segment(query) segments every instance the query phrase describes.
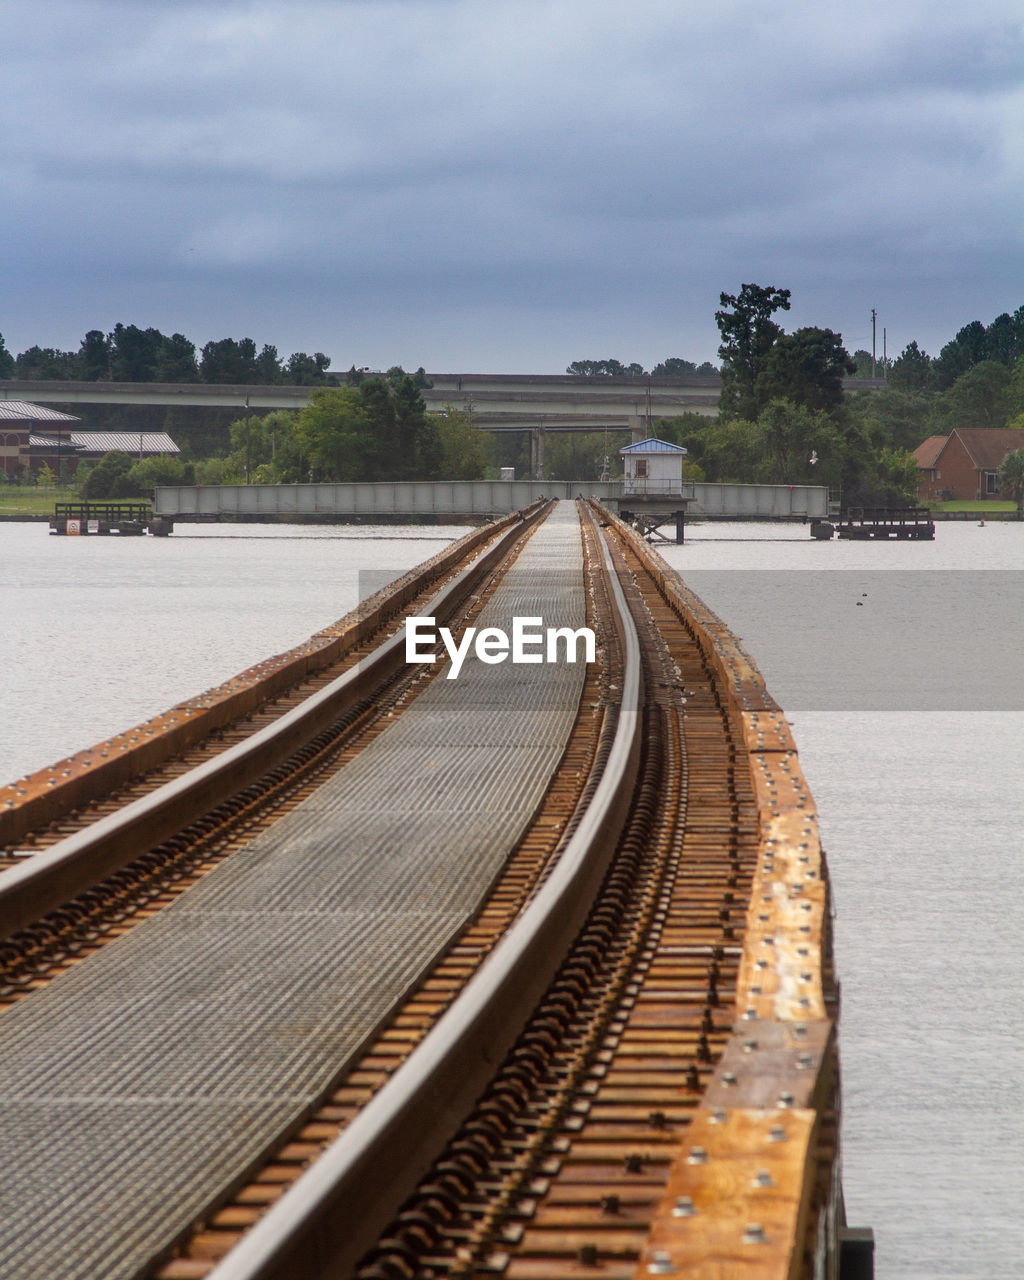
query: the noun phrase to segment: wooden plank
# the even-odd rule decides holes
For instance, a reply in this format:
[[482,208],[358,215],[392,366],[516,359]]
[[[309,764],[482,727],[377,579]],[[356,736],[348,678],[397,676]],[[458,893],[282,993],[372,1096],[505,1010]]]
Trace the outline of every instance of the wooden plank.
[[674,1163],[652,1230],[634,1274],[636,1280],[650,1280],[650,1275],[684,1275],[689,1280],[720,1280],[724,1276],[756,1276],[760,1280],[796,1280],[801,1261],[809,1183],[815,1166],[812,1157],[818,1119],[814,1111],[733,1111],[716,1121],[714,1112],[704,1111],[695,1120],[678,1160]]

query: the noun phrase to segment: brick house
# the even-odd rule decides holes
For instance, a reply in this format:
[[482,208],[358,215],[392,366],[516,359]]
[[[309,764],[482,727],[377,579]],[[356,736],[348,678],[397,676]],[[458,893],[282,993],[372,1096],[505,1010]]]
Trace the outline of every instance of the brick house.
[[1024,431],[1011,428],[957,428],[947,436],[931,436],[914,450],[920,473],[919,500],[925,503],[935,500],[962,500],[999,498],[998,471],[1007,454],[1014,450],[1024,448]]

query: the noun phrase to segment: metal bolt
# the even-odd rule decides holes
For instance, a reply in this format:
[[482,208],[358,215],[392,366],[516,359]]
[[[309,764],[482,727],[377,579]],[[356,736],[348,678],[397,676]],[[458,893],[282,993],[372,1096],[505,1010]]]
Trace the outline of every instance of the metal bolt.
[[736,1084],[736,1074],[730,1071],[725,1071],[722,1076],[722,1081],[725,1086],[732,1086]]
[[743,1237],[743,1243],[767,1243],[768,1239],[767,1234],[763,1226],[757,1223],[751,1223],[746,1226]]
[[678,1196],[672,1211],[672,1216],[680,1218],[696,1216],[697,1212],[691,1196]]
[[766,1170],[759,1170],[755,1176],[752,1184],[757,1187],[772,1187],[776,1185],[770,1171]]
[[744,1052],[749,1053],[756,1051],[760,1045],[756,1039],[747,1039],[743,1046]]
[[780,1142],[785,1141],[787,1137],[785,1129],[782,1125],[776,1124],[771,1127],[769,1135],[769,1140],[773,1142]]
[[708,1155],[706,1149],[701,1146],[694,1146],[691,1151],[688,1157],[688,1163],[692,1165],[706,1164],[708,1161]]
[[778,1102],[780,1107],[784,1108],[793,1106],[795,1100],[791,1092],[784,1091],[779,1094]]
[[665,1251],[655,1251],[652,1255],[652,1259],[647,1268],[649,1274],[671,1274],[675,1272],[675,1267],[672,1262],[671,1255]]

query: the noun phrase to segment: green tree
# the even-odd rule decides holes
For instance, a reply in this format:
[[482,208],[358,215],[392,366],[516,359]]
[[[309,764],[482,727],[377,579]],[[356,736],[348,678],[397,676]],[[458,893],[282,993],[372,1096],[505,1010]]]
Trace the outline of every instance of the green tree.
[[610,358],[603,360],[579,360],[571,362],[565,371],[569,374],[574,376],[619,377],[630,376],[637,377],[646,375],[643,366],[635,362],[625,365],[617,359]]
[[285,477],[278,477],[278,455],[282,454],[282,463],[289,455],[288,448],[290,437],[298,418],[297,411],[277,410],[263,415],[248,414],[231,422],[229,427],[231,468],[242,483],[247,477],[254,480],[257,470],[261,475],[261,482],[274,482]]
[[326,381],[327,371],[330,365],[330,358],[320,352],[310,356],[304,352],[295,352],[289,358],[286,366],[288,382],[297,385],[323,385]]
[[441,453],[437,478],[448,480],[476,480],[484,477],[488,463],[490,437],[474,425],[470,414],[447,405],[444,410],[433,418],[437,430]]
[[933,434],[931,417],[934,405],[934,397],[927,393],[900,390],[890,386],[882,390],[858,393],[846,400],[845,405],[851,416],[871,438],[879,440],[892,448],[914,449],[929,435]]
[[15,358],[15,376],[22,379],[45,380],[64,380],[76,378],[78,369],[77,354],[33,345]]
[[141,493],[147,493],[159,485],[177,486],[195,484],[195,466],[174,455],[155,455],[136,461],[127,473],[127,480]]
[[933,375],[938,390],[945,390],[972,367],[987,358],[987,339],[985,326],[979,321],[975,320],[959,330],[955,338],[942,348],[933,366]]
[[878,458],[878,486],[884,500],[878,504],[897,506],[915,505],[920,481],[920,471],[917,461],[912,452],[905,449],[883,447]]
[[110,373],[113,380],[120,382],[147,382],[155,380],[162,348],[167,340],[161,332],[154,328],[141,329],[135,325],[127,326],[117,323],[110,337]]
[[618,450],[628,441],[628,436],[595,431],[584,433],[570,432],[550,434],[547,438],[545,456],[547,478],[566,481],[596,481],[600,479],[607,455],[611,475],[620,477],[623,469]]
[[755,381],[755,393],[759,404],[764,405],[774,398],[782,398],[816,411],[836,410],[843,402],[843,377],[854,372],[856,367],[843,346],[841,336],[828,329],[804,327],[791,334],[780,334],[763,359]]
[[350,481],[375,479],[372,469],[376,459],[370,457],[371,419],[362,400],[362,388],[345,387],[339,389],[317,388],[311,393],[309,402],[299,414],[293,429],[280,452],[282,479],[300,481]]
[[687,462],[699,467],[708,481],[714,483],[750,483],[768,480],[767,448],[764,428],[758,424],[737,418],[708,418],[692,413],[679,419],[659,421],[658,432],[662,438],[681,445],[688,450]]
[[1011,366],[1024,352],[1024,307],[1017,309],[1012,316],[1008,313],[1003,313],[995,318],[986,329],[986,358]]
[[1012,407],[1010,370],[1003,364],[986,360],[973,365],[965,372],[939,397],[934,409],[934,424],[940,431],[949,431],[957,427],[1003,427],[1006,423]]
[[110,451],[89,467],[80,467],[76,473],[76,486],[81,497],[87,500],[139,496],[140,490],[128,480],[128,473],[133,465],[132,457],[121,451]]
[[92,381],[106,380],[110,377],[111,361],[111,338],[98,330],[94,329],[87,332],[81,342],[78,356],[79,368],[78,373],[81,380]]
[[198,381],[198,369],[195,344],[180,333],[173,333],[169,339],[165,337],[158,351],[154,377],[156,381],[172,383],[186,383]]
[[771,318],[777,310],[790,310],[790,290],[743,283],[739,295],[720,294],[721,309],[714,314],[722,339],[718,352],[722,360],[722,389],[720,399],[720,410],[725,416],[755,419],[763,402],[757,391],[757,381],[769,353],[783,331]]
[[1024,448],[1013,450],[1007,454],[999,468],[998,476],[1000,491],[1016,502],[1018,519],[1024,519]]
[[283,368],[276,346],[265,343],[254,363],[254,382],[265,385],[273,385],[282,381],[283,377]]
[[698,368],[694,362],[679,357],[670,357],[655,365],[651,371],[652,376],[684,376],[690,374],[696,374]]
[[239,341],[229,338],[206,343],[202,349],[199,370],[201,380],[209,383],[232,384],[249,384],[258,382],[257,353],[255,342],[248,337]]
[[863,349],[857,349],[851,357],[854,367],[853,376],[862,377],[883,376],[881,361],[874,360],[871,353]]
[[14,357],[7,348],[1,333],[0,336],[0,379],[8,379],[13,377],[15,368],[15,361]]
[[919,348],[916,340],[908,344],[898,358],[893,361],[888,372],[888,381],[891,387],[897,390],[916,392],[924,391],[930,384],[931,378],[932,361],[930,356]]

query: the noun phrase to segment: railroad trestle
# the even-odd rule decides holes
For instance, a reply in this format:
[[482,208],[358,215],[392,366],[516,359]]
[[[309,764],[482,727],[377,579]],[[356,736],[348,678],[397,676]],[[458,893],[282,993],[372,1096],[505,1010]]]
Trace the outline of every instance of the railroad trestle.
[[[838,1278],[863,1241],[843,1221],[839,1142],[838,989],[833,970],[828,875],[815,812],[788,724],[744,647],[634,531],[594,503],[540,503],[476,531],[309,642],[123,735],[0,791],[0,1048],[10,1065],[0,1148],[13,1174],[0,1278],[37,1270],[170,1280],[349,1275],[360,1280],[440,1280],[499,1275],[511,1280],[629,1280],[656,1275]],[[404,617],[432,617],[455,638],[526,615],[595,634],[593,663],[495,664],[469,656],[458,680],[446,681],[444,663],[405,662]],[[155,1144],[136,1141],[143,1096]],[[163,940],[175,930],[188,940],[185,960]],[[126,989],[120,954],[139,980],[137,998]],[[114,1164],[137,1194],[115,1191]]]

